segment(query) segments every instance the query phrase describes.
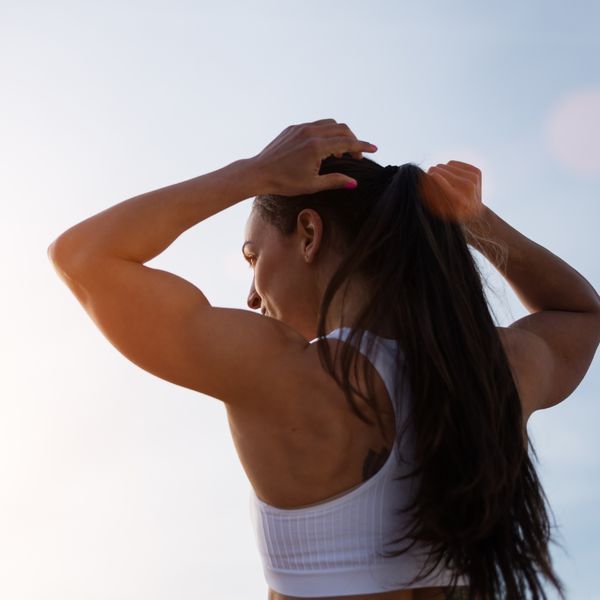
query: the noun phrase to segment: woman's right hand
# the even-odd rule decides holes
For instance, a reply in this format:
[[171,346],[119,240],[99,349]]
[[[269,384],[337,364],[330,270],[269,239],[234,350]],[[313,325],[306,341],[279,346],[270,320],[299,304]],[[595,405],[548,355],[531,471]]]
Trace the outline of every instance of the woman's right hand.
[[486,209],[481,198],[481,171],[472,165],[460,161],[452,160],[445,164],[439,164],[428,169],[422,183],[422,190],[423,199],[430,212],[443,219],[468,224],[479,219]]

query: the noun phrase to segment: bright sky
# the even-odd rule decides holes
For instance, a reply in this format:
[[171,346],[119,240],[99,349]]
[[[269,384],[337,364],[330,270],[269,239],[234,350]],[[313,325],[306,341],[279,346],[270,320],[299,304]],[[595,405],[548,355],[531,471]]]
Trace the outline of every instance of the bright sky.
[[[15,600],[118,600],[265,599],[267,591],[249,519],[249,483],[237,458],[221,402],[156,378],[125,359],[105,338],[54,271],[46,255],[47,246],[65,229],[127,198],[199,175],[259,152],[288,125],[326,118],[348,123],[358,137],[379,145],[374,159],[384,165],[415,161],[424,168],[456,158],[482,169],[484,202],[522,233],[554,252],[600,289],[598,239],[600,176],[600,4],[589,1],[470,2],[300,1],[211,2],[174,0],[84,2],[0,1],[0,199],[0,244],[4,290],[0,302],[5,343],[0,351],[3,368],[0,407],[0,597]],[[558,534],[568,553],[551,548],[570,600],[591,600],[600,561],[600,440],[600,366],[596,358],[583,382],[565,403],[532,416],[529,428],[540,458],[540,473],[560,528]],[[213,305],[244,308],[252,275],[239,252],[251,200],[246,200],[187,231],[149,265],[177,273],[201,288]],[[503,327],[528,313],[498,273],[481,259],[494,292],[488,297]]]

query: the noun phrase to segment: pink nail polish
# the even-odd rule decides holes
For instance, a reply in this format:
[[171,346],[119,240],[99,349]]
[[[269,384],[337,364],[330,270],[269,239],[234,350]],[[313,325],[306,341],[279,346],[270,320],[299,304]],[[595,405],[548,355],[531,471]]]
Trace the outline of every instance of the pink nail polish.
[[347,182],[344,187],[347,189],[354,189],[357,187],[357,183],[355,182]]

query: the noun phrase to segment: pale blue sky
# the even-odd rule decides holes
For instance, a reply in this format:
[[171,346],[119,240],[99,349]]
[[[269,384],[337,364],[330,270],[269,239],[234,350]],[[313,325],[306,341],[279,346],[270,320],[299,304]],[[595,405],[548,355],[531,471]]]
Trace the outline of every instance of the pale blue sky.
[[[358,137],[379,145],[374,159],[384,165],[414,161],[424,167],[454,159],[476,164],[483,172],[483,200],[506,221],[568,262],[600,289],[598,242],[600,175],[600,4],[593,2],[408,2],[400,1],[202,2],[168,1],[44,2],[0,0],[0,147],[1,249],[5,292],[0,298],[5,343],[0,351],[3,372],[0,405],[0,597],[15,600],[119,600],[266,599],[266,587],[249,520],[249,484],[236,455],[221,402],[155,378],[124,358],[104,337],[53,270],[46,256],[47,245],[68,227],[124,199],[199,175],[259,152],[288,125],[329,117],[349,124]],[[599,468],[600,368],[596,358],[580,386],[564,404],[533,416],[528,427],[540,457],[540,472],[568,553],[552,548],[558,573],[566,582],[569,600],[592,600],[600,561]],[[239,253],[251,200],[246,200],[187,231],[149,265],[174,272],[198,285],[214,305],[244,308],[252,275]],[[513,292],[491,266],[481,259],[500,326],[528,314]]]

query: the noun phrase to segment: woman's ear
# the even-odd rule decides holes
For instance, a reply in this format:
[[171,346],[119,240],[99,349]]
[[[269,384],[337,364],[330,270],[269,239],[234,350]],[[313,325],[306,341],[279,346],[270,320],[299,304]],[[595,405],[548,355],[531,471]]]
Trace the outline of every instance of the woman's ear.
[[313,262],[322,245],[323,229],[323,223],[321,217],[315,210],[308,208],[303,210],[298,214],[297,221],[297,231],[299,235],[299,242],[301,245],[301,251],[306,262]]

